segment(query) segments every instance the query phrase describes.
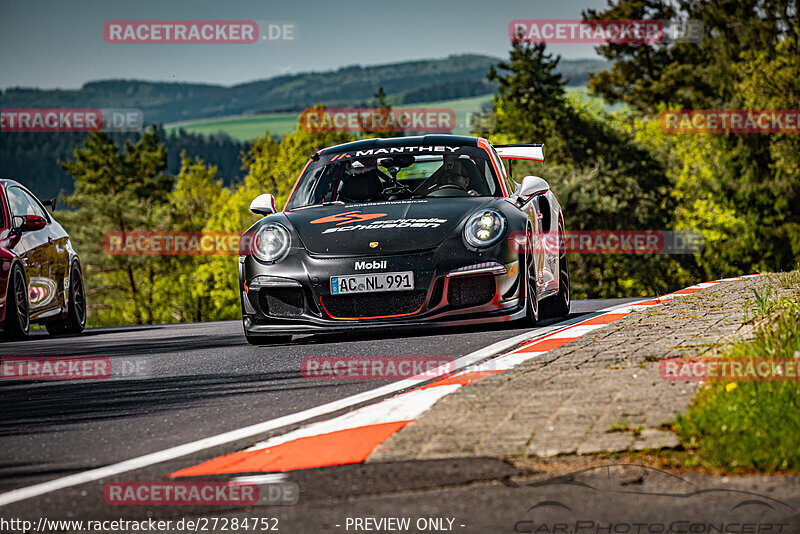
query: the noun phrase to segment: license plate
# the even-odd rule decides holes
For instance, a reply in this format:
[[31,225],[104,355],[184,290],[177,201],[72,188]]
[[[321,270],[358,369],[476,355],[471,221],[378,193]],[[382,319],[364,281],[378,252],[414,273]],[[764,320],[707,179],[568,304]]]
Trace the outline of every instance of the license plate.
[[344,294],[374,292],[393,291],[414,290],[414,277],[413,272],[394,272],[388,273],[361,274],[340,276],[334,276],[330,278],[331,294]]

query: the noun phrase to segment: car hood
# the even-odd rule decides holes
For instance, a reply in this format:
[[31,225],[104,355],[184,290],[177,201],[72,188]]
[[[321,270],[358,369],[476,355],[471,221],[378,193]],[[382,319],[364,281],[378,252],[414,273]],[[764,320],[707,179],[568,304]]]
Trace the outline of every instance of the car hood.
[[315,206],[284,212],[306,249],[313,254],[344,256],[357,256],[407,252],[434,248],[456,231],[467,216],[480,207],[498,199],[483,197],[451,197],[329,206]]

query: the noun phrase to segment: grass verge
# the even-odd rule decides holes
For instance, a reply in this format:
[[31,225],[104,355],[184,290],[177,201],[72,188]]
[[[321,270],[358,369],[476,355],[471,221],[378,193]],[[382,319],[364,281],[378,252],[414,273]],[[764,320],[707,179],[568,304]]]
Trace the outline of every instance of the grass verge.
[[[800,471],[800,381],[795,380],[771,381],[709,382],[701,389],[687,413],[678,417],[674,427],[689,454],[688,462],[711,469],[733,472],[751,472]],[[797,359],[800,365],[800,273],[792,273],[767,279],[769,284],[755,292],[754,312],[757,325],[752,339],[730,345],[713,357],[730,358],[776,358]]]

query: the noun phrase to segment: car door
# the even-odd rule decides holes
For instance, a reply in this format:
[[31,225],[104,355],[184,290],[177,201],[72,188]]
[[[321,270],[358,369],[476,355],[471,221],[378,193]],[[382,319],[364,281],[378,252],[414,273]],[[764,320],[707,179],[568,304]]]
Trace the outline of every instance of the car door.
[[558,290],[560,240],[558,220],[558,215],[553,208],[554,197],[549,192],[534,198],[536,216],[539,222],[540,235],[544,236],[545,246],[541,247],[542,253],[540,258],[542,269],[540,276],[541,292],[544,293]]
[[42,288],[48,298],[43,303],[42,307],[48,309],[55,308],[60,310],[66,303],[66,291],[69,272],[69,251],[67,247],[68,236],[61,226],[54,220],[35,196],[23,188],[22,190],[28,200],[34,214],[47,219],[47,226],[41,230],[43,234],[42,239],[46,238],[50,247],[49,260],[47,264],[43,265],[41,274],[42,282]]
[[550,280],[547,271],[547,264],[548,252],[551,245],[551,237],[548,231],[548,221],[541,202],[542,195],[530,199],[521,209],[525,211],[533,230],[533,234],[529,243],[529,247],[528,253],[533,256],[533,263],[536,267],[536,274],[537,294],[541,296],[547,289],[547,285]]
[[[537,235],[537,245],[533,247],[534,260],[537,268],[537,289],[540,296],[547,296],[558,291],[559,283],[559,239],[558,206],[554,195],[550,191],[538,196],[527,203],[522,209],[526,212],[534,227]],[[516,188],[520,187],[513,180],[511,166],[514,161],[525,161],[544,162],[544,144],[518,144],[516,145],[499,145],[493,147],[501,160],[508,163],[508,169],[504,169],[510,182]]]
[[12,218],[12,225],[19,236],[19,242],[13,247],[22,262],[29,281],[30,313],[32,319],[40,317],[52,308],[58,306],[57,285],[50,275],[49,267],[53,260],[53,249],[47,228],[34,231],[22,231],[21,227],[27,215],[41,215],[32,203],[29,195],[20,186],[9,186],[6,191]]

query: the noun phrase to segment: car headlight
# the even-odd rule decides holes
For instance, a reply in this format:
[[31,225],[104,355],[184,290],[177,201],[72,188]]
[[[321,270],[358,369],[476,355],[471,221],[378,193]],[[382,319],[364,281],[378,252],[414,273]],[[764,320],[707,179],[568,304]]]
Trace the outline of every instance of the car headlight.
[[467,222],[464,229],[464,237],[468,244],[474,247],[483,248],[490,246],[498,242],[504,235],[506,228],[506,219],[504,215],[494,210],[482,210],[472,215]]
[[291,239],[288,230],[282,225],[275,223],[266,223],[256,232],[253,238],[252,251],[254,256],[258,259],[262,261],[275,263],[283,259],[289,250]]

